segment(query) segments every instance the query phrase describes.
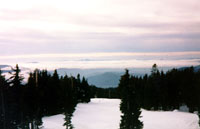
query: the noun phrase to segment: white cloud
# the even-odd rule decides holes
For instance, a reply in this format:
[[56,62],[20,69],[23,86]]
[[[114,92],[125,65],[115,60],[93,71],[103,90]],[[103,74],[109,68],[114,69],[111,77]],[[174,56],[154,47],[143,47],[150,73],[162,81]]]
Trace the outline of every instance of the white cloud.
[[[74,53],[52,54],[43,54],[23,55],[1,56],[0,57],[0,64],[6,63],[13,66],[18,63],[21,66],[31,68],[33,69],[38,68],[46,69],[65,68],[84,68],[82,69],[89,68],[149,68],[155,63],[159,65],[161,67],[178,67],[195,65],[199,65],[200,61],[200,52],[170,52],[142,53],[141,52],[133,53],[122,52],[116,53],[117,52],[112,53],[108,52],[110,53]],[[36,63],[29,63],[31,62],[38,62]]]
[[0,46],[7,49],[0,51],[0,55],[11,54],[24,54],[47,53],[80,52],[116,52],[155,51],[199,51],[200,47],[199,43],[200,39],[200,19],[199,15],[200,9],[200,4],[199,0],[181,0],[183,1],[175,0],[139,0],[63,0],[21,0],[15,1],[11,0],[1,1],[0,8]]

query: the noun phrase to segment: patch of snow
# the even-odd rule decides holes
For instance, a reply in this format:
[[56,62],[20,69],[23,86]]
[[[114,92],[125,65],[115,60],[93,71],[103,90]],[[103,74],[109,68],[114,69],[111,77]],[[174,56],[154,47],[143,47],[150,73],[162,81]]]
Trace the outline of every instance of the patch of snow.
[[60,115],[56,115],[48,117],[43,117],[42,119],[43,123],[42,127],[43,125],[42,129],[66,129],[66,128],[64,125],[63,127],[64,121],[65,116],[61,114]]
[[119,109],[120,100],[118,99],[91,99],[91,102],[88,104],[84,104],[82,103],[77,105],[76,109],[73,115],[75,116],[72,119],[72,124],[74,125],[75,129],[118,129],[119,127],[120,122],[121,118],[121,113]]
[[172,111],[149,111],[142,109],[141,117],[140,120],[143,121],[144,127],[144,129],[200,129],[198,123],[199,119],[197,115],[192,113],[180,112],[178,110]]
[[[78,104],[72,118],[72,125],[73,125],[75,129],[119,129],[119,126],[121,118],[121,113],[119,109],[120,104],[120,100],[118,99],[91,99],[91,102],[87,103],[82,103]],[[140,120],[143,121],[144,127],[143,129],[200,129],[198,123],[199,119],[197,115],[192,113],[181,112],[177,110],[173,111],[149,111],[142,109],[141,117]],[[54,116],[49,117],[45,117],[41,120],[43,120],[43,129],[65,129],[64,125],[63,127],[64,121],[64,115],[56,115]]]

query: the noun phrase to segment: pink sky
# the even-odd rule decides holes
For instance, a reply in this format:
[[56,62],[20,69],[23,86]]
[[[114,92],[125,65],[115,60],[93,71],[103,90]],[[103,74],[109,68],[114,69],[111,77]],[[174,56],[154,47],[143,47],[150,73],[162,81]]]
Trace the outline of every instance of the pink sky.
[[[23,57],[27,55],[35,55],[48,54],[52,55],[59,54],[59,59],[62,54],[80,54],[103,53],[108,55],[106,56],[113,55],[110,53],[144,53],[183,52],[200,52],[200,19],[199,15],[200,11],[200,4],[199,0],[139,0],[73,0],[19,0],[17,1],[7,0],[0,3],[0,45],[1,49],[0,54],[0,59],[11,56],[18,56],[17,60],[23,60],[25,61]],[[181,59],[188,59],[187,54],[186,57]],[[2,65],[3,61],[4,60],[0,60]],[[198,59],[196,55],[194,59]],[[15,63],[19,61],[12,61]],[[194,58],[192,55],[190,58]]]

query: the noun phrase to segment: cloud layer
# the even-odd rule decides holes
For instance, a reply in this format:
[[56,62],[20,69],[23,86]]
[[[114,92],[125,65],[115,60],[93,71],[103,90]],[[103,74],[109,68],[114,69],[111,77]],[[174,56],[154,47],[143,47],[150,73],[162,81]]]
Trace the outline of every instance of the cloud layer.
[[13,66],[18,63],[21,66],[31,68],[33,69],[38,68],[46,69],[65,68],[81,68],[85,69],[96,68],[149,68],[155,63],[160,67],[176,67],[191,66],[191,65],[195,66],[200,64],[200,52],[162,52],[146,53],[136,52],[138,53],[117,52],[113,53],[109,52],[110,53],[78,53],[56,54],[40,54],[24,55],[0,56],[0,65],[6,62],[8,64]]
[[176,0],[139,0],[74,0],[33,0],[21,0],[15,1],[7,0],[0,3],[0,46],[5,49],[0,50],[0,55],[32,54],[57,53],[69,53],[108,52],[153,52],[200,51],[200,19],[199,15],[200,11],[200,4],[199,0],[184,0],[180,1]]

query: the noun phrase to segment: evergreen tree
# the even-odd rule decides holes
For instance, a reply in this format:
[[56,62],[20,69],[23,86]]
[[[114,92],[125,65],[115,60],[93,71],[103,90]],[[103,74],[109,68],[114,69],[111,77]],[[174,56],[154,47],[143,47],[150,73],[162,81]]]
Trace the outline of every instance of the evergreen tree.
[[140,105],[139,101],[136,100],[138,99],[137,96],[135,82],[135,81],[131,80],[134,78],[130,78],[130,75],[128,70],[126,70],[125,74],[122,76],[121,77],[119,85],[119,88],[121,100],[120,109],[123,114],[121,117],[122,117],[120,125],[120,129],[142,129],[143,125],[142,124],[139,120],[140,114]]
[[8,102],[8,108],[9,112],[7,114],[9,123],[8,124],[13,128],[17,128],[17,126],[21,123],[23,123],[24,116],[23,112],[24,106],[24,102],[23,98],[24,92],[23,93],[22,83],[23,77],[20,73],[21,71],[18,66],[17,64],[15,68],[12,68],[12,72],[10,72],[11,76],[9,79],[9,83],[10,87],[9,88],[7,100]]
[[81,90],[82,88],[81,92],[82,91],[81,95],[82,93],[83,102],[89,102],[90,100],[90,90],[89,85],[86,79],[85,78],[84,76],[81,83]]
[[151,74],[153,75],[158,73],[156,72],[159,72],[157,65],[158,64],[154,64],[152,67]]
[[22,80],[24,79],[22,75],[20,74],[21,70],[20,69],[19,70],[18,63],[15,68],[12,68],[12,72],[9,73],[13,76],[10,77],[10,84],[14,87],[19,88],[21,85]]
[[0,108],[0,128],[5,129],[6,129],[6,106],[5,103],[6,105],[5,98],[6,93],[5,95],[7,83],[5,78],[6,77],[2,75],[2,72],[0,68],[0,98],[1,96],[0,103],[1,107]]
[[42,117],[47,115],[51,115],[63,113],[66,115],[66,124],[67,128],[72,128],[71,121],[71,117],[76,105],[78,102],[78,96],[80,92],[79,99],[83,102],[90,102],[90,89],[87,81],[84,77],[82,81],[80,79],[80,74],[77,78],[65,76],[60,78],[56,70],[51,74],[46,70],[41,71],[37,69],[32,73],[30,73],[27,84],[23,85],[22,82],[23,78],[21,74],[20,75],[21,70],[19,68],[17,64],[16,67],[12,68],[12,72],[9,73],[13,75],[9,79],[9,83],[7,83],[4,76],[3,77],[0,70],[0,128],[5,129],[9,128],[12,129],[19,128],[28,129],[30,125],[32,128],[39,129],[39,127],[42,123]]

